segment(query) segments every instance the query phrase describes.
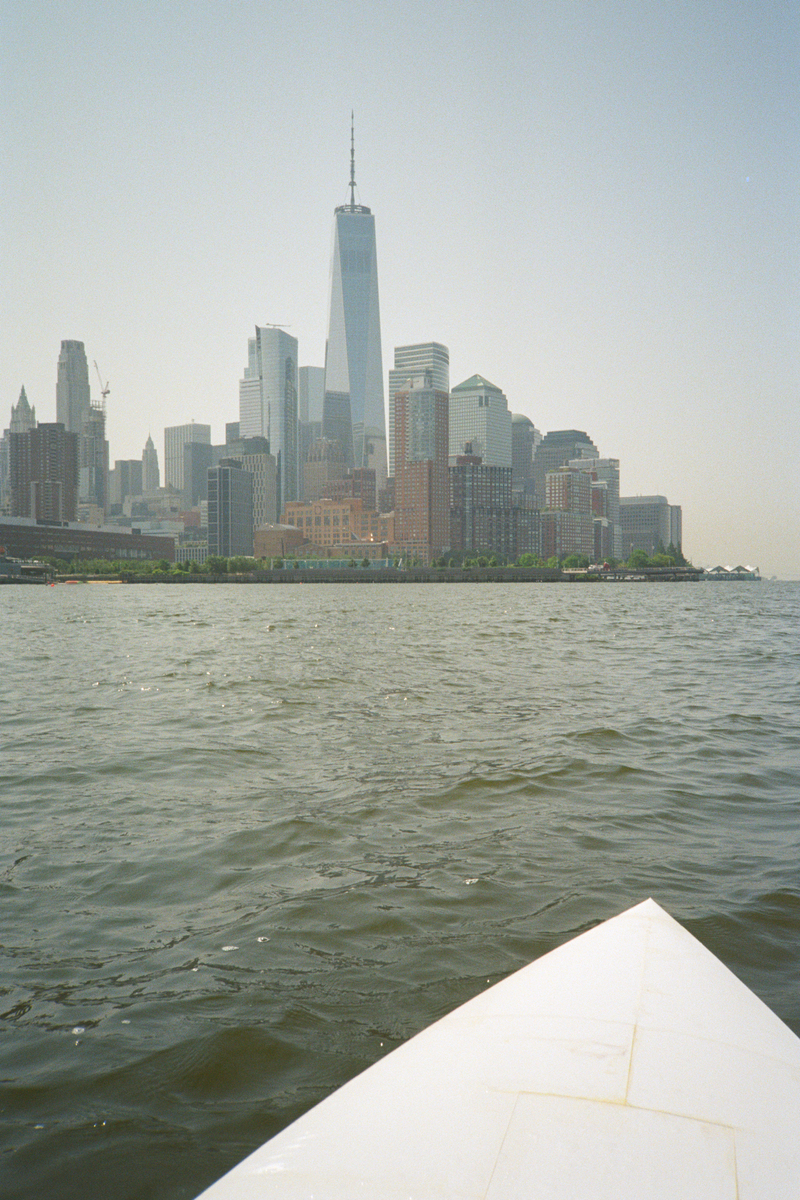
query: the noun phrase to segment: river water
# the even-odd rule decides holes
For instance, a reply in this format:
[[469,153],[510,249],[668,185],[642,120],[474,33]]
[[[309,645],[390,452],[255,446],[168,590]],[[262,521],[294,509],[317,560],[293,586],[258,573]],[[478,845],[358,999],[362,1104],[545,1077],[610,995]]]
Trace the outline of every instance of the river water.
[[593,924],[653,895],[800,1033],[800,584],[552,584],[1,587],[2,910],[0,1071],[4,1197],[188,1199],[343,1081],[479,990]]

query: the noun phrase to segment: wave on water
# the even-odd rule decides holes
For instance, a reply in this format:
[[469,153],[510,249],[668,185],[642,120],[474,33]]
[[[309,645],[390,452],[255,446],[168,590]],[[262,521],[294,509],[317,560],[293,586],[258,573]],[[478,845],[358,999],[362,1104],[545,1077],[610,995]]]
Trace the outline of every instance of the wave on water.
[[489,984],[596,923],[652,894],[800,1033],[799,791],[800,587],[772,584],[662,586],[457,585],[357,588],[3,589],[4,646],[26,646],[26,662],[7,661],[0,770],[3,817],[4,944],[0,956],[5,1197],[189,1197],[344,1080]]

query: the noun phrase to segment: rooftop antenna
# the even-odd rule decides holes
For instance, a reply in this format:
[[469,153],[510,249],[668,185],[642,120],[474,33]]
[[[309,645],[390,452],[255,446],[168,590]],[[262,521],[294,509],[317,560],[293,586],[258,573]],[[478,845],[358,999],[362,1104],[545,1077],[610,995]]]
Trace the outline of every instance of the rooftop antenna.
[[354,144],[354,113],[351,109],[351,134],[350,179],[350,207],[355,209],[355,167]]

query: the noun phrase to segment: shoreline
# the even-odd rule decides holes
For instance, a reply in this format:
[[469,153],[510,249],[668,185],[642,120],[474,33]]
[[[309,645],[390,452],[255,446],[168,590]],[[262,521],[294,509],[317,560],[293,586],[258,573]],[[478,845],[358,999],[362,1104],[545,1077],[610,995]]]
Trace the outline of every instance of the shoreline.
[[254,584],[289,585],[306,584],[400,584],[485,583],[550,583],[697,582],[703,575],[699,569],[677,568],[653,568],[636,571],[617,570],[610,572],[566,571],[555,568],[511,567],[456,568],[284,568],[238,574],[206,574],[183,572],[171,574],[137,574],[127,572],[112,576],[71,576],[67,580],[55,576],[53,583],[77,582],[115,584]]

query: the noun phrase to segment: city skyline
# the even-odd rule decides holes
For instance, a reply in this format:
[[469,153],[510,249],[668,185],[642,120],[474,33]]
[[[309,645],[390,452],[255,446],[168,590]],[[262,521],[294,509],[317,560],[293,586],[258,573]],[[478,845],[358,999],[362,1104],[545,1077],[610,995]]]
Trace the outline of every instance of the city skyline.
[[[407,5],[400,25],[421,35],[438,70],[411,89],[396,71],[396,40],[365,4],[355,14],[371,65],[354,76],[349,40],[332,13],[297,11],[274,30],[290,65],[291,84],[258,78],[249,5],[223,19],[209,4],[163,12],[144,2],[129,19],[113,10],[97,22],[88,3],[60,13],[77,34],[74,56],[58,53],[59,4],[5,13],[1,53],[6,79],[8,184],[3,199],[6,279],[0,337],[0,400],[8,413],[23,384],[41,422],[56,418],[54,362],[62,340],[79,339],[110,383],[107,435],[114,459],[140,458],[146,434],[193,420],[211,425],[213,441],[236,415],[243,339],[255,324],[286,321],[303,365],[323,366],[330,209],[335,202],[352,106],[359,126],[359,181],[380,222],[382,340],[385,350],[434,338],[449,346],[452,379],[480,373],[503,389],[512,412],[528,416],[542,433],[576,426],[621,463],[624,495],[664,494],[683,507],[685,549],[698,562],[756,561],[766,574],[800,577],[800,546],[787,532],[800,517],[789,462],[774,449],[800,443],[796,322],[797,167],[784,150],[796,136],[798,16],[781,5],[703,3],[690,11],[613,1],[602,9],[544,5],[528,13],[503,3],[489,14]],[[496,67],[489,95],[471,84],[487,60]]]

